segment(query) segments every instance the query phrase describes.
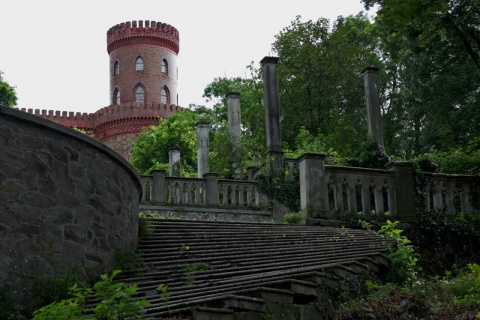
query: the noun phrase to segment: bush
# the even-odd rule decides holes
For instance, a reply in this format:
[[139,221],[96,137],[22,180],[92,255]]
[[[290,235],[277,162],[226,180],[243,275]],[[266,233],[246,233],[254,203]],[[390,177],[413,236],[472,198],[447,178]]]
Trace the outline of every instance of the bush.
[[[33,320],[68,319],[84,319],[93,318],[88,315],[94,315],[96,319],[139,319],[150,304],[145,300],[135,300],[133,297],[136,293],[138,289],[136,285],[127,285],[121,282],[113,283],[114,277],[120,273],[120,270],[114,270],[111,275],[105,274],[100,276],[100,280],[91,288],[82,288],[76,285],[69,288],[69,292],[72,298],[66,299],[51,303],[33,312]],[[94,307],[88,308],[84,306],[87,296],[93,296],[99,303]]]
[[293,212],[295,213],[291,213],[285,214],[283,221],[284,224],[295,224],[301,221],[302,217],[300,212]]

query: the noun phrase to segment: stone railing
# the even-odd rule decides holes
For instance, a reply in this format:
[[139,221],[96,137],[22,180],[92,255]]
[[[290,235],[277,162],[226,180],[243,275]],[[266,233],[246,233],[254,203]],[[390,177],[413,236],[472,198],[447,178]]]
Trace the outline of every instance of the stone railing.
[[141,200],[141,204],[145,204],[169,206],[181,206],[196,207],[219,208],[260,209],[261,203],[256,183],[251,181],[219,180],[217,173],[207,173],[204,178],[165,177],[165,170],[154,170],[151,176],[141,176],[141,181],[143,192],[143,196]]
[[[407,162],[393,162],[387,165],[386,170],[333,166],[324,165],[325,155],[319,154],[304,154],[298,160],[298,170],[300,182],[300,191],[301,207],[305,219],[335,219],[335,212],[360,212],[369,215],[373,210],[377,214],[383,215],[387,211],[398,220],[405,222],[411,221],[416,213],[414,174],[413,168]],[[421,190],[417,190],[424,199],[425,211],[435,210],[447,212],[451,214],[468,214],[475,210],[480,210],[480,177],[465,175],[452,175],[422,173],[419,180],[424,182],[420,185]]]
[[329,211],[358,213],[357,212],[369,213],[373,210],[378,214],[383,215],[387,210],[391,215],[395,215],[395,181],[394,172],[382,170],[336,166],[325,166],[325,178],[328,190],[328,196],[327,198]]
[[422,190],[424,198],[425,211],[429,211],[433,210],[438,211],[446,211],[452,214],[462,213],[463,214],[467,214],[471,213],[474,207],[478,206],[478,197],[474,198],[475,188],[479,188],[479,178],[474,176],[464,175],[453,175],[426,173],[422,173],[421,175],[423,179]]

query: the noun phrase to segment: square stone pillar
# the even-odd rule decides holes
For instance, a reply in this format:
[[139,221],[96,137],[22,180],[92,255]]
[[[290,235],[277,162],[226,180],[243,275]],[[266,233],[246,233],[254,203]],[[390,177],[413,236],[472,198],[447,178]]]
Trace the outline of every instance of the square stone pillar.
[[176,147],[172,147],[168,149],[169,160],[170,170],[170,176],[173,177],[179,177],[180,175],[180,148]]
[[152,202],[156,204],[165,204],[165,178],[166,174],[165,170],[153,170],[152,172],[153,182],[151,187],[152,189],[151,193],[152,197],[151,202]]
[[378,76],[379,68],[369,67],[362,72],[364,79],[365,92],[366,104],[367,116],[368,128],[368,132],[377,143],[379,145],[383,147],[384,145],[381,117]]
[[280,115],[278,97],[278,86],[277,71],[278,57],[264,57],[260,62],[262,67],[264,84],[265,115],[266,121],[266,132],[267,150],[269,158],[267,162],[270,166],[270,175],[278,177],[283,173],[283,155],[280,130]]
[[391,162],[386,165],[387,170],[395,172],[395,188],[394,193],[395,201],[394,199],[396,219],[402,222],[409,222],[414,219],[416,210],[415,201],[414,178],[414,168],[407,162]]
[[240,93],[235,92],[231,92],[227,94],[227,103],[228,111],[227,109],[228,117],[228,131],[230,142],[233,144],[238,144],[241,140],[241,110],[240,97]]
[[208,162],[209,158],[209,141],[210,123],[206,122],[200,122],[196,124],[197,144],[197,174],[198,178],[203,178],[205,173],[209,172]]
[[209,206],[218,206],[219,204],[219,198],[218,177],[218,173],[212,173],[210,172],[203,175],[206,180],[206,205]]
[[307,153],[299,157],[300,196],[302,215],[302,219],[326,219],[330,218],[328,210],[328,192],[325,174],[325,166],[324,164],[326,155],[323,154]]

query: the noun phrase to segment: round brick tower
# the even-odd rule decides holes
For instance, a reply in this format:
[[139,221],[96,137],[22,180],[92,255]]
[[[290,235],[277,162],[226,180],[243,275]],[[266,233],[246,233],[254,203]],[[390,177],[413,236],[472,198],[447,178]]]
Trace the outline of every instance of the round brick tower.
[[131,141],[135,140],[142,128],[152,125],[158,125],[158,119],[167,117],[182,108],[177,107],[178,101],[177,81],[178,77],[177,57],[179,50],[179,32],[173,27],[167,24],[153,21],[134,21],[119,24],[109,29],[107,33],[107,49],[110,59],[110,106],[99,110],[95,114],[95,121],[94,134],[96,138],[115,150],[128,160],[132,147]]
[[107,33],[107,48],[110,58],[110,92],[111,104],[136,103],[161,103],[178,105],[177,86],[178,73],[177,62],[177,57],[179,50],[179,33],[175,28],[167,24],[147,21],[133,21],[117,25],[109,29]]
[[167,24],[153,21],[133,21],[119,24],[109,29],[107,33],[107,48],[110,58],[110,93],[111,103],[108,107],[104,107],[92,114],[33,109],[22,110],[53,121],[72,128],[76,127],[84,130],[120,154],[128,161],[135,140],[143,128],[159,124],[159,119],[167,117],[182,109],[178,104],[177,80],[178,78],[177,55],[179,51],[179,33],[175,28]]

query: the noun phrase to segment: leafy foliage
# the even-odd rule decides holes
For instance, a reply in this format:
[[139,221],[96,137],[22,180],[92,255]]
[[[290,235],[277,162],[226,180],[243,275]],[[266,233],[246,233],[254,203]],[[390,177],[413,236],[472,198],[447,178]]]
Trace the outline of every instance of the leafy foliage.
[[155,169],[164,169],[168,168],[168,149],[172,147],[179,147],[181,154],[181,167],[185,172],[196,173],[197,161],[197,144],[195,128],[196,123],[203,121],[207,122],[213,118],[210,110],[203,108],[199,108],[194,110],[187,109],[176,113],[165,119],[160,119],[160,124],[143,130],[134,144],[130,159],[133,166],[142,174],[148,174]]
[[54,276],[43,274],[45,275],[40,275],[33,281],[32,294],[35,298],[35,307],[38,308],[60,300],[70,298],[69,288],[76,285],[80,288],[87,286],[83,278],[84,272],[84,268],[77,267],[70,272]]
[[421,269],[417,264],[419,254],[415,252],[410,240],[405,236],[400,234],[404,231],[396,228],[398,221],[392,222],[387,219],[387,223],[382,226],[378,233],[387,237],[394,239],[397,243],[396,247],[390,249],[389,257],[390,263],[389,271],[387,275],[387,281],[400,285],[413,284],[417,279],[418,273]]
[[302,217],[300,212],[292,212],[294,213],[289,213],[285,214],[283,222],[285,223],[283,224],[295,224],[301,221]]
[[0,71],[0,105],[4,105],[10,107],[12,107],[16,105],[17,99],[15,88],[11,86],[4,80],[2,76],[3,72]]
[[[119,282],[113,282],[114,277],[120,273],[120,270],[116,270],[109,274],[100,275],[100,280],[91,288],[82,288],[77,285],[70,287],[69,292],[72,298],[54,302],[39,309],[33,312],[33,320],[54,319],[90,319],[94,313],[96,319],[140,319],[146,308],[150,304],[145,300],[137,300],[133,298],[138,289],[136,285],[129,285]],[[85,307],[86,298],[91,295],[99,302],[96,306],[91,308]]]
[[291,211],[296,212],[300,210],[300,185],[298,177],[296,175],[292,181],[284,179],[276,179],[272,180],[271,178],[262,175],[257,178],[257,186],[259,190],[263,193],[268,196],[271,201],[270,204],[270,209],[273,208],[274,202],[276,201],[288,207]]

